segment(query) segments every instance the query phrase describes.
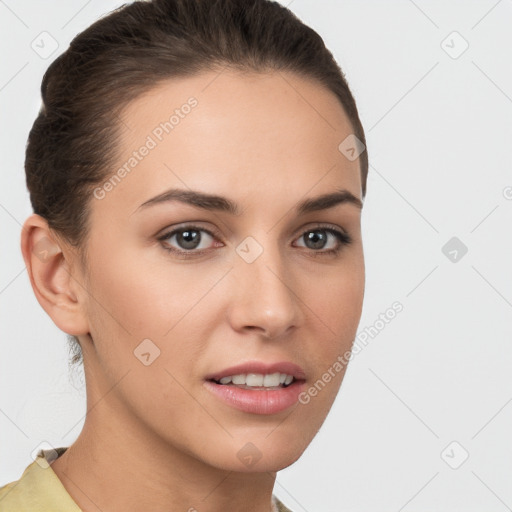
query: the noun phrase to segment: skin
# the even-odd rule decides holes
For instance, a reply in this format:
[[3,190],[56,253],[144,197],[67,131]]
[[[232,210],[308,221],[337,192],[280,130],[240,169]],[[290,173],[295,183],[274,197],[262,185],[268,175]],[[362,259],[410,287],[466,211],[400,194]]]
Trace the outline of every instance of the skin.
[[[61,330],[79,337],[83,351],[88,410],[82,433],[52,467],[70,495],[84,511],[180,511],[217,512],[223,510],[269,511],[276,472],[295,462],[313,439],[334,402],[346,369],[339,372],[307,405],[299,404],[274,415],[257,415],[236,410],[212,395],[203,385],[206,374],[248,361],[292,361],[306,372],[306,389],[315,383],[352,344],[361,315],[365,281],[360,209],[350,202],[299,217],[294,209],[299,201],[345,188],[362,201],[359,160],[349,161],[337,147],[353,130],[336,96],[319,84],[288,73],[242,73],[224,70],[161,83],[129,104],[124,111],[118,158],[120,167],[156,127],[192,95],[199,103],[152,151],[101,200],[91,197],[91,235],[87,242],[88,268],[80,268],[76,251],[48,229],[45,220],[34,214],[25,221],[20,245],[37,300]],[[170,188],[191,189],[224,196],[239,204],[242,214],[237,217],[225,212],[209,211],[174,201],[137,211],[140,204]],[[160,242],[156,237],[187,221],[220,233],[214,239],[201,231],[203,254],[183,260],[163,247],[187,250],[175,236]],[[334,256],[320,253],[339,244],[335,236],[329,234],[323,249],[308,245],[303,236],[319,223],[329,223],[348,233],[353,241]],[[263,253],[249,265],[234,249],[249,235],[261,245]],[[149,366],[144,365],[133,353],[143,339],[151,339],[161,353]],[[236,455],[249,441],[258,449],[262,459],[249,468]],[[42,240],[52,246],[44,262],[34,248]]]

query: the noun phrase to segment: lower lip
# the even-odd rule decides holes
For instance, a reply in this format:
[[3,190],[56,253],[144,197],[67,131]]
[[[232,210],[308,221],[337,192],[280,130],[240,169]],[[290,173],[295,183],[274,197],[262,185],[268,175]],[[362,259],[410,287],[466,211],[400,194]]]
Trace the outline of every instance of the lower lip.
[[205,381],[205,386],[209,390],[216,396],[229,405],[244,412],[265,415],[269,415],[278,413],[287,409],[298,402],[299,396],[304,387],[304,381],[296,381],[284,388],[272,390],[252,390],[239,388],[233,385],[224,385],[218,384],[212,381]]

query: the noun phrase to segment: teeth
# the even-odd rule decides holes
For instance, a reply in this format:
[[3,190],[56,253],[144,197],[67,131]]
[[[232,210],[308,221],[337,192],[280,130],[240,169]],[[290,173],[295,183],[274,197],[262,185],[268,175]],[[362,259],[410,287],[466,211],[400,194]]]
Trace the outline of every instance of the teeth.
[[236,375],[232,376],[232,380],[233,384],[240,385],[245,385],[246,383],[246,375],[242,374],[238,375]]
[[261,374],[247,374],[245,384],[248,386],[255,386],[259,387],[263,386],[264,376]]
[[269,374],[265,375],[264,379],[263,380],[263,386],[268,387],[274,387],[279,386],[280,382],[280,373],[276,372],[278,373]]
[[232,383],[236,385],[256,387],[279,387],[282,385],[289,385],[293,380],[293,376],[277,372],[272,374],[259,374],[255,373],[243,374],[222,377],[219,382],[224,385]]

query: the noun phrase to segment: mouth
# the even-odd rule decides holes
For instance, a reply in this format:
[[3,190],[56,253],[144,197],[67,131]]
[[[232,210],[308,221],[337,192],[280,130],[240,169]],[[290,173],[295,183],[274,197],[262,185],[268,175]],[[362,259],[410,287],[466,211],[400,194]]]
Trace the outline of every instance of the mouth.
[[257,373],[238,374],[225,376],[219,379],[206,379],[208,380],[222,386],[233,386],[241,389],[254,390],[277,390],[286,388],[290,386],[298,380],[293,375],[277,372],[269,374]]
[[299,396],[305,385],[306,380],[304,371],[298,366],[292,363],[284,362],[272,364],[268,364],[257,362],[253,362],[235,366],[207,376],[204,383],[206,388],[217,398],[225,404],[247,413],[271,415],[278,413],[296,404]]

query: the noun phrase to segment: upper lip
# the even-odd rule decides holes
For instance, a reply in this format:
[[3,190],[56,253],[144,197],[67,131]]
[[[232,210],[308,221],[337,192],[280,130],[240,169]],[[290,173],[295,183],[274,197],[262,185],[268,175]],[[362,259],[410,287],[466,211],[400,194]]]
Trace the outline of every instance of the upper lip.
[[204,378],[207,380],[219,380],[224,377],[242,374],[247,374],[251,373],[264,374],[281,373],[293,376],[297,380],[305,380],[305,372],[301,367],[293,363],[285,361],[271,363],[267,363],[259,361],[251,361],[245,363],[239,364],[208,375]]

